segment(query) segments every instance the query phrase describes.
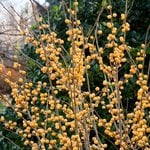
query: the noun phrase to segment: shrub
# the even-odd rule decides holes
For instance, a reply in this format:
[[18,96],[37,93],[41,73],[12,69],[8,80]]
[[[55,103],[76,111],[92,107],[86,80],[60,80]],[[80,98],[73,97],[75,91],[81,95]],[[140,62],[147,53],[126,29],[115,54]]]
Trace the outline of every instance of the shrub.
[[[99,13],[96,22],[89,35],[84,35],[84,30],[81,23],[78,19],[78,3],[76,0],[70,8],[65,5],[67,12],[65,22],[67,26],[67,41],[59,38],[55,32],[50,29],[49,24],[45,23],[42,17],[38,17],[38,27],[37,25],[38,34],[32,34],[33,32],[20,31],[26,36],[26,43],[30,44],[39,62],[35,61],[33,67],[36,65],[40,69],[37,74],[38,78],[19,78],[18,82],[12,82],[10,77],[6,75],[5,81],[10,85],[12,90],[11,95],[13,100],[11,104],[6,95],[0,95],[17,117],[12,119],[6,116],[1,116],[1,121],[4,127],[20,135],[23,139],[24,144],[33,150],[42,149],[60,149],[64,150],[71,149],[76,150],[81,149],[92,150],[115,149],[123,150],[127,149],[149,149],[149,132],[150,134],[149,119],[150,98],[149,89],[149,68],[145,61],[147,57],[147,47],[146,43],[141,45],[140,49],[131,48],[126,41],[126,37],[130,29],[130,25],[127,21],[128,10],[126,8],[124,13],[121,13],[118,17],[111,5],[105,6],[102,9],[108,10],[107,21],[99,29],[101,10]],[[28,73],[23,70],[19,70],[24,75]],[[131,55],[136,51],[136,57]],[[20,65],[15,63],[15,67]]]

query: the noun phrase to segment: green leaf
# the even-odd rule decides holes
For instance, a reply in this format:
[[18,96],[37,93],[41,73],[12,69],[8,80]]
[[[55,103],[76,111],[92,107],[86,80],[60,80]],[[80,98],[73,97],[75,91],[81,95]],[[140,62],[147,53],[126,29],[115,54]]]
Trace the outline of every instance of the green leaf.
[[148,48],[146,52],[146,54],[150,54],[150,48]]
[[102,7],[106,7],[107,3],[107,0],[102,0],[102,4],[101,2]]

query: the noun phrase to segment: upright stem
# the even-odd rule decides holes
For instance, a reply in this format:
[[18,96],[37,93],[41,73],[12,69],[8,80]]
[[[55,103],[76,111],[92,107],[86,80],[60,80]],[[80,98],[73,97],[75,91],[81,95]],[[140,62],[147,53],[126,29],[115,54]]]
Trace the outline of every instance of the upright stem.
[[116,96],[118,103],[119,117],[119,129],[120,143],[120,147],[122,143],[122,122],[120,114],[121,115],[120,109],[121,111],[121,102],[119,90],[118,77],[118,66],[116,66],[116,70],[115,83]]

